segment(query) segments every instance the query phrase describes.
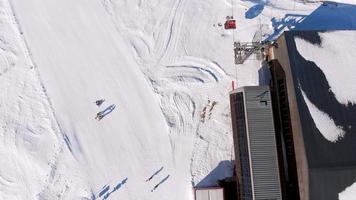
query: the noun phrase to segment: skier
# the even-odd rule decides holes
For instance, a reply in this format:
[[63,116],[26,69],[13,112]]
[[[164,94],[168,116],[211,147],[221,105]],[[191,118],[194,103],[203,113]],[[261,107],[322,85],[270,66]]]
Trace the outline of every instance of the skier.
[[104,117],[102,114],[102,112],[98,112],[95,118],[96,119],[99,121]]
[[158,170],[150,177],[146,180],[146,182],[150,181],[152,178],[162,171],[164,167],[163,166]]
[[153,189],[150,191],[152,192],[160,185],[158,184],[156,185],[155,185]]
[[152,176],[147,179],[146,182],[150,181],[154,176],[153,174]]
[[170,176],[171,175],[167,175],[164,179],[162,179],[159,183],[155,185],[153,189],[150,191],[152,192],[159,186],[167,180]]
[[105,100],[106,99],[101,99],[96,101],[95,100],[95,104],[98,106],[100,106]]

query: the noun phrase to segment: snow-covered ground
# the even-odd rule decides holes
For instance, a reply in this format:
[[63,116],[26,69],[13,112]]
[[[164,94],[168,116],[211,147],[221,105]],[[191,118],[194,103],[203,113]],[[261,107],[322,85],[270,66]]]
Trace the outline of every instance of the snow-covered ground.
[[[322,4],[275,0],[266,1],[194,0],[75,0],[51,0],[47,1],[31,0],[0,0],[0,114],[0,199],[178,199],[193,200],[192,187],[205,185],[232,173],[230,161],[233,157],[232,139],[229,113],[228,94],[233,79],[239,86],[259,84],[258,73],[262,63],[252,57],[242,65],[234,66],[233,41],[247,42],[252,40],[277,37],[283,30],[295,28]],[[233,15],[237,22],[236,31],[225,30],[217,24],[223,23],[227,15]],[[115,109],[100,121],[95,120],[96,113],[105,109],[111,105],[115,105]],[[93,103],[99,99],[106,99],[100,108]],[[156,174],[150,181],[146,181],[152,174]],[[158,188],[150,192],[158,184]]]

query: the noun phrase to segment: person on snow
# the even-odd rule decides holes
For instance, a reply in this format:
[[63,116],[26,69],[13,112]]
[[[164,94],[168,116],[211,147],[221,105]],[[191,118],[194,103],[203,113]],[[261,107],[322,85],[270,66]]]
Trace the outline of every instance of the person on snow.
[[98,112],[95,118],[95,119],[100,120],[104,117],[101,112]]
[[150,191],[152,192],[160,185],[158,184],[156,185],[155,185],[153,189]]
[[147,179],[146,182],[150,181],[154,176],[153,174],[152,176]]
[[96,101],[95,100],[95,104],[98,106],[100,106],[105,100],[106,99],[101,99]]

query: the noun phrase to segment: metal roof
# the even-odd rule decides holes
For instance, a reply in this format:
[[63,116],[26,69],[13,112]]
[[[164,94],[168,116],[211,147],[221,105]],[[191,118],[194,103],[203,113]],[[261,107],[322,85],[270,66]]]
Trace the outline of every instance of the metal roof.
[[[319,45],[323,42],[319,35],[319,31],[290,31],[285,33],[285,37],[293,79],[303,135],[309,170],[309,196],[311,200],[321,199],[326,200],[337,200],[339,193],[356,181],[356,105],[348,105],[340,104],[330,90],[330,86],[322,70],[312,61],[306,60],[298,52],[296,47],[295,38],[298,37],[314,44]],[[339,141],[334,143],[329,141],[324,138],[315,125],[302,94],[301,89],[305,92],[311,102],[319,109],[330,116],[338,127],[342,127],[345,132],[345,136]],[[344,83],[347,84],[347,79]],[[354,65],[349,66],[356,67]]]

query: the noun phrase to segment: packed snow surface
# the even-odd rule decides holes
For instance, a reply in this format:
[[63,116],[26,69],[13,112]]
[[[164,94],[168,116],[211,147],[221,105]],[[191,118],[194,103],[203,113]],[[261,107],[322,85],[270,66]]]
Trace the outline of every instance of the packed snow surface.
[[320,132],[325,138],[331,142],[336,142],[341,139],[345,134],[344,130],[340,127],[335,124],[334,120],[330,118],[330,116],[326,113],[325,113],[320,110],[311,102],[310,101],[305,93],[301,89],[304,100],[306,103],[313,120],[316,126]]
[[356,182],[354,183],[350,186],[345,189],[345,190],[340,193],[339,194],[339,200],[351,200],[355,198],[356,194]]
[[[239,86],[259,84],[259,71],[262,63],[253,56],[242,65],[234,66],[233,41],[247,42],[277,37],[284,29],[292,29],[301,16],[307,16],[319,7],[320,3],[305,4],[295,1],[272,0],[268,1],[186,0],[153,0],[149,1],[133,0],[52,0],[48,1],[30,0],[0,0],[0,113],[0,199],[148,199],[172,200],[193,199],[192,186],[211,186],[218,179],[231,175],[233,154],[228,98],[232,79]],[[237,22],[237,30],[224,30],[219,24],[224,22],[227,15],[233,15]],[[106,115],[99,121],[95,118],[101,110]],[[106,99],[99,107],[93,102],[100,99]]]
[[356,49],[356,31],[334,31],[330,32],[320,33],[321,41],[321,45],[314,45],[300,38],[295,39],[298,51],[305,59],[314,62],[324,73],[330,85],[332,91],[339,102],[346,105],[351,104],[356,104],[356,92],[355,88],[356,82],[356,63],[353,49]]

